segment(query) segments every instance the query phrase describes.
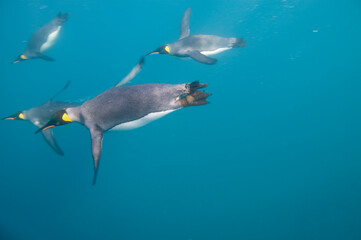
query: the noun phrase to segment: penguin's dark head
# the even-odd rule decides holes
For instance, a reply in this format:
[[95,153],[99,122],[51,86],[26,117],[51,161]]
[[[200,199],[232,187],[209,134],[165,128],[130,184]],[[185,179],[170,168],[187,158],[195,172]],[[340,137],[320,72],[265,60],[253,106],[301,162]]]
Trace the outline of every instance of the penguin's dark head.
[[163,45],[161,46],[152,52],[151,52],[146,55],[161,54],[170,54],[170,49],[168,45]]
[[42,127],[38,129],[35,133],[39,133],[39,132],[47,129],[53,127],[61,125],[64,125],[72,122],[65,110],[65,109],[57,112],[50,118],[49,122]]
[[20,55],[19,55],[13,63],[13,64],[16,63],[21,62],[19,61],[24,61],[28,59],[28,57],[23,54],[22,54]]
[[19,111],[7,117],[0,119],[3,120],[25,120],[24,115],[21,111]]

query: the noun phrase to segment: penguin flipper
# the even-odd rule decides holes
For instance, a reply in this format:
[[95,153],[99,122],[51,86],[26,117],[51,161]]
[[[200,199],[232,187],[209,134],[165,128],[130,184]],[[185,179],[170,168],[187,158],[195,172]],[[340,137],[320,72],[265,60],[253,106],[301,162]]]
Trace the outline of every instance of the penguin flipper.
[[95,185],[96,181],[99,163],[99,161],[102,149],[103,132],[102,131],[99,127],[95,127],[90,129],[91,138],[92,146],[92,152],[94,163],[94,172],[93,183],[91,184]]
[[52,58],[41,53],[37,53],[37,57],[43,59],[47,61],[54,61],[56,60]]
[[144,64],[145,56],[143,56],[135,67],[129,72],[127,76],[123,78],[120,82],[115,85],[114,87],[118,87],[127,83],[135,77],[141,70]]
[[190,32],[189,25],[189,17],[191,12],[191,8],[188,8],[185,12],[182,19],[180,27],[180,35],[179,39],[181,39],[189,36]]
[[210,64],[215,64],[217,61],[217,59],[211,58],[207,56],[204,55],[198,51],[190,51],[186,53],[188,54],[187,55],[193,59],[201,63],[207,64],[212,65]]
[[47,101],[49,102],[54,101],[52,100],[56,97],[65,90],[67,89],[71,82],[70,79],[61,90],[57,92],[54,96],[53,96]]
[[42,134],[45,140],[54,151],[58,154],[62,156],[64,155],[63,151],[60,148],[55,140],[53,136],[53,132],[52,129],[47,129],[43,131],[42,130]]

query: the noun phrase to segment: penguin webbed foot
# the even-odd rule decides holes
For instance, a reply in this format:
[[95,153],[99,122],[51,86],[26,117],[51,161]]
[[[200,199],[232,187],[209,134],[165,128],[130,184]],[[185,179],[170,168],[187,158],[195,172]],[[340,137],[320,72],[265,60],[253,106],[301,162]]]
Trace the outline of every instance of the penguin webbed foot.
[[240,38],[234,38],[234,41],[233,39],[230,47],[235,48],[241,47],[245,47],[246,43],[246,41],[244,39]]
[[59,12],[57,16],[56,17],[60,24],[61,24],[65,23],[68,19],[69,18],[69,14],[68,12],[64,13]]
[[208,97],[212,95],[203,91],[196,90],[194,93],[190,94],[189,94],[185,96],[179,100],[183,107],[196,106],[204,105],[209,103],[207,100]]
[[194,81],[194,82],[188,84],[189,92],[191,94],[193,93],[198,89],[207,87],[209,85],[206,83],[202,84],[198,81]]
[[208,86],[208,84],[200,84],[199,81],[197,81],[193,82],[188,84],[189,90],[189,94],[188,94],[184,96],[179,100],[182,106],[184,107],[193,106],[197,106],[204,105],[209,103],[207,100],[208,97],[212,95],[211,94],[206,92],[197,90],[197,89],[204,88]]

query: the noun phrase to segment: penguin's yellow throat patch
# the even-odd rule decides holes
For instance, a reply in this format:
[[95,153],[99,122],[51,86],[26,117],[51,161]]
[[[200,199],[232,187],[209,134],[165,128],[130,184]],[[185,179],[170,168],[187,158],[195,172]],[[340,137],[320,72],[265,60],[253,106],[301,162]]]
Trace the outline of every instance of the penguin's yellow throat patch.
[[72,122],[68,115],[66,114],[68,113],[64,113],[62,116],[62,120],[66,122]]
[[24,120],[24,117],[23,113],[21,113],[17,116],[21,119]]
[[164,50],[169,53],[170,53],[170,49],[169,46],[165,46]]
[[24,60],[29,59],[23,54],[19,56],[21,57],[20,58]]

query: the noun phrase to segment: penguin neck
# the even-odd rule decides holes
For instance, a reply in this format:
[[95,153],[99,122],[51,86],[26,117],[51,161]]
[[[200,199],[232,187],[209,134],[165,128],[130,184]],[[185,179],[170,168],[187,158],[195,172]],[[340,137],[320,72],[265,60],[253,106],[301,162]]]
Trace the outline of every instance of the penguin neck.
[[69,117],[72,122],[78,122],[83,123],[81,115],[80,106],[77,107],[69,108],[66,109],[66,113],[67,113]]

